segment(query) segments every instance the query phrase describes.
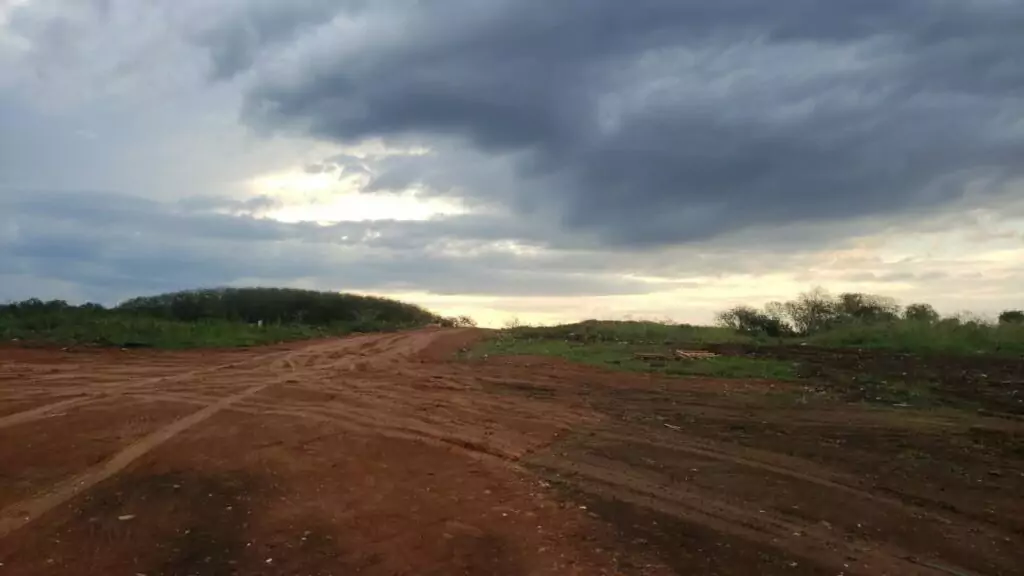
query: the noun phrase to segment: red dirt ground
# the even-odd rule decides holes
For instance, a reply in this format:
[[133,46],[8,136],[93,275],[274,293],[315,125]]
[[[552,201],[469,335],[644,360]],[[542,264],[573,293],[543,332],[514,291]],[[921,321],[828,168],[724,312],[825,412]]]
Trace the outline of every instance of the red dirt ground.
[[1024,567],[1024,422],[949,410],[909,411],[850,404],[780,403],[787,384],[662,378],[608,372],[545,359],[458,361],[452,355],[480,334],[471,330],[425,330],[246,350],[193,352],[0,349],[0,574],[290,575],[633,574],[1011,575]]

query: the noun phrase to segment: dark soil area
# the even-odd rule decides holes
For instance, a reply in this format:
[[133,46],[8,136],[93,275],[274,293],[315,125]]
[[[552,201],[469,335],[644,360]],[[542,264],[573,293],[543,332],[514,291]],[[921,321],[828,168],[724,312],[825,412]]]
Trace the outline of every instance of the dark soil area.
[[795,363],[801,377],[811,382],[815,391],[837,395],[847,401],[861,401],[920,407],[934,407],[945,406],[1019,415],[1024,415],[1024,359],[994,356],[922,355],[871,349],[849,349],[794,345],[774,346],[734,344],[704,345],[703,348],[725,355],[778,359]]

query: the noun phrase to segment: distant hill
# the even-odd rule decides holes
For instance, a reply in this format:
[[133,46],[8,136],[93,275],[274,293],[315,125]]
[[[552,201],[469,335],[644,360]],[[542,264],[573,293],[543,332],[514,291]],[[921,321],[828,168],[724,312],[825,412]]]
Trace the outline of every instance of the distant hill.
[[126,347],[147,346],[173,348],[224,346],[244,346],[362,332],[377,332],[416,328],[436,323],[446,326],[473,325],[470,318],[443,318],[419,306],[385,298],[332,292],[275,288],[217,288],[192,290],[133,298],[113,308],[91,303],[75,305],[59,300],[45,301],[34,299],[0,305],[0,341],[70,345],[83,344]]
[[439,316],[419,306],[381,297],[285,288],[216,288],[191,290],[133,298],[122,303],[115,308],[119,311],[144,314],[151,317],[190,322],[200,320],[218,319],[232,321],[255,322],[325,326],[336,324],[357,324],[422,325],[442,321]]

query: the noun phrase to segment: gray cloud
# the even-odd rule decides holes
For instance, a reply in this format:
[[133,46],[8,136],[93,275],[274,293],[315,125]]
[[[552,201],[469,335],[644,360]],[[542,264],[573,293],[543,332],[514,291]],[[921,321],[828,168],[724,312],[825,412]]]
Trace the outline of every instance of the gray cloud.
[[291,0],[284,2],[277,0],[227,0],[212,9],[207,9],[204,14],[215,18],[213,23],[202,23],[194,33],[194,38],[210,51],[213,77],[219,79],[229,78],[250,67],[261,52],[269,47],[278,46],[291,40],[305,28],[337,15],[339,11],[359,11],[367,4],[367,0]]
[[[711,3],[681,0],[616,1],[467,0],[442,3],[384,2],[295,34],[295,20],[282,22],[293,39],[287,68],[254,61],[245,117],[257,126],[305,130],[312,136],[346,142],[381,136],[411,139],[436,148],[424,161],[454,167],[438,179],[435,168],[377,174],[376,188],[390,188],[414,181],[504,204],[522,212],[529,208],[556,213],[565,229],[597,233],[610,245],[672,244],[708,238],[751,226],[843,219],[943,205],[959,199],[968,183],[985,179],[994,193],[1024,170],[1024,129],[1014,119],[1024,114],[1024,34],[1024,4],[1013,2],[944,2],[929,0],[874,0],[844,4],[807,0],[780,4],[735,0]],[[496,186],[480,186],[472,167],[463,175],[452,142],[463,142],[480,154],[509,162]],[[352,38],[327,33],[353,19],[381,33]]]
[[[1006,263],[1021,246],[1020,214],[1005,186],[1022,169],[1024,8],[1020,2],[912,0],[814,1],[696,0],[443,0],[217,0],[33,0],[5,13],[0,24],[0,298],[34,295],[110,301],[139,293],[208,285],[261,283],[379,291],[404,290],[496,296],[635,295],[682,288],[681,307],[723,300],[723,293],[693,285],[746,286],[776,298],[794,282],[887,285],[907,295],[913,285],[956,307],[982,296],[975,273],[985,277],[985,302],[1010,301],[1021,274]],[[259,217],[284,206],[259,191],[329,205],[333,188],[310,193],[268,176],[302,170],[343,180],[338,189],[360,186],[366,195],[415,193],[454,197],[471,213],[428,220],[288,224]],[[913,236],[947,232],[957,247],[944,252]],[[991,214],[971,215],[970,206],[986,206]],[[959,199],[967,182],[975,196]]]
[[178,207],[188,212],[218,212],[236,215],[259,215],[282,206],[281,201],[265,195],[252,196],[243,200],[223,196],[201,195],[194,195],[183,198],[177,202]]
[[566,258],[520,256],[490,245],[515,235],[513,225],[489,226],[457,221],[395,222],[347,222],[325,227],[308,223],[286,224],[272,220],[204,211],[221,209],[226,203],[213,199],[187,203],[189,207],[108,193],[52,193],[35,191],[0,198],[0,212],[6,219],[5,233],[0,238],[0,275],[30,275],[43,281],[79,283],[88,294],[101,294],[103,300],[144,292],[255,282],[287,284],[298,279],[313,279],[318,286],[343,290],[424,291],[440,294],[472,294],[533,296],[635,294],[649,291],[650,284],[620,277],[603,259],[591,257],[573,267]]

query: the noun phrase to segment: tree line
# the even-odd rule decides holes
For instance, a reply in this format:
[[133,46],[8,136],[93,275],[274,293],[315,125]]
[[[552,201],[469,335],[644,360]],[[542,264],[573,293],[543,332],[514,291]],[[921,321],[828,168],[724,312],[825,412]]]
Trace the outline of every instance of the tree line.
[[[855,324],[880,324],[889,322],[906,321],[928,324],[941,324],[983,323],[981,319],[956,316],[943,317],[928,303],[914,303],[903,307],[893,298],[870,294],[849,292],[833,295],[819,287],[786,302],[769,302],[761,308],[743,305],[720,312],[717,316],[717,324],[747,334],[774,337],[807,336],[827,331],[844,325]],[[1006,310],[998,316],[999,324],[1024,324],[1024,310]]]
[[473,325],[470,318],[444,318],[420,306],[382,297],[286,288],[216,288],[190,290],[133,298],[111,308],[92,303],[75,306],[61,300],[45,301],[32,299],[0,306],[0,315],[19,316],[53,316],[57,321],[62,314],[119,314],[185,322],[208,320],[223,320],[236,322],[320,326],[343,324],[355,326],[419,326],[435,323],[445,325]]

